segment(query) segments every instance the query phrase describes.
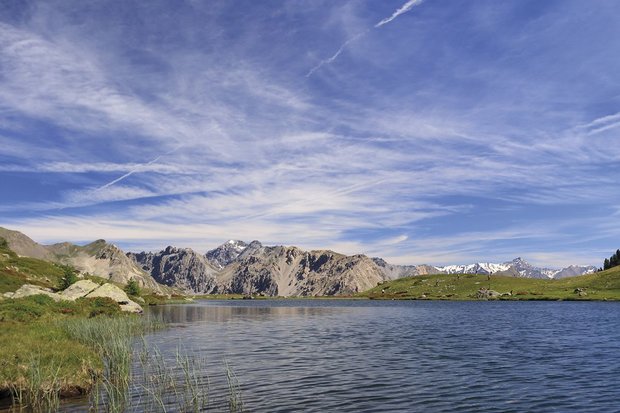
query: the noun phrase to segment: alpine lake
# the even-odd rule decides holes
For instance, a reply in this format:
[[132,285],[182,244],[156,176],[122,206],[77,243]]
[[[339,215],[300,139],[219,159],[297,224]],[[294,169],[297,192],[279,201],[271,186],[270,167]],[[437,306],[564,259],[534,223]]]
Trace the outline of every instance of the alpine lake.
[[[464,412],[539,412],[552,411],[607,412],[620,410],[620,302],[575,302],[385,301],[331,299],[327,300],[201,300],[196,303],[150,307],[147,315],[164,319],[168,328],[149,334],[140,345],[156,350],[165,360],[177,357],[180,349],[202,363],[201,382],[209,387],[208,411],[228,411],[227,391],[232,370],[245,412]],[[62,403],[62,411],[83,411],[86,403],[75,399]],[[132,389],[133,404],[140,411],[141,390]],[[134,361],[135,374],[139,374],[140,364]]]

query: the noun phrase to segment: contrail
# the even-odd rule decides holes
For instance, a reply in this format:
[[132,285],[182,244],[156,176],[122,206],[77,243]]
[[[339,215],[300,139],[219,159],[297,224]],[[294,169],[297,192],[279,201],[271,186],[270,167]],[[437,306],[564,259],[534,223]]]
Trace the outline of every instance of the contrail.
[[402,7],[397,10],[389,17],[382,20],[373,27],[378,28],[390,22],[395,19],[399,16],[411,10],[415,6],[420,4],[425,0],[410,0],[405,3]]
[[325,64],[328,64],[332,62],[343,52],[347,45],[356,40],[370,31],[368,30],[357,34],[343,43],[334,55],[327,59],[321,61],[313,68],[306,74],[306,77],[310,77],[313,73]]
[[127,178],[135,173],[140,172],[144,168],[153,164],[159,161],[163,157],[171,154],[176,151],[181,147],[179,146],[168,152],[153,159],[145,164],[141,164],[136,167],[125,174],[95,189],[94,192],[97,192],[105,189]]
[[[336,52],[336,53],[327,59],[322,60],[305,75],[309,77],[316,71],[326,64],[329,64],[336,60],[348,45],[354,41],[367,34],[371,29],[368,29],[355,35],[344,42]],[[392,21],[401,15],[409,11],[414,7],[419,5],[425,0],[409,0],[389,17],[385,18],[372,27],[376,29]]]

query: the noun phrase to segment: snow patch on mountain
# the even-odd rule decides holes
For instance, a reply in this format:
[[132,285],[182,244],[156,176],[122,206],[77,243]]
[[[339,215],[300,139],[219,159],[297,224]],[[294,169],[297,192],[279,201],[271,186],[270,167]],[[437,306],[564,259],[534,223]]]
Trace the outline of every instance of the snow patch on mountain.
[[477,274],[486,274],[509,275],[527,278],[537,278],[550,279],[589,274],[596,271],[596,267],[592,266],[584,266],[572,265],[566,268],[558,269],[539,267],[533,266],[519,256],[513,260],[502,263],[492,263],[484,262],[462,265],[452,265],[440,267],[435,267],[440,273],[457,274],[462,274],[466,273]]
[[217,268],[222,269],[235,260],[249,245],[243,241],[231,239],[214,249],[207,252],[205,256],[209,262]]

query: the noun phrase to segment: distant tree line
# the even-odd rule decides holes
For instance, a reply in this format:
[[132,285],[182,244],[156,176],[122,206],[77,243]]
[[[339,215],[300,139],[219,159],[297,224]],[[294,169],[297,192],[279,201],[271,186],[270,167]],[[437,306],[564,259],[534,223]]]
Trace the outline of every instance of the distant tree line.
[[620,265],[620,249],[619,248],[610,258],[606,258],[604,261],[603,270],[606,270],[617,266]]

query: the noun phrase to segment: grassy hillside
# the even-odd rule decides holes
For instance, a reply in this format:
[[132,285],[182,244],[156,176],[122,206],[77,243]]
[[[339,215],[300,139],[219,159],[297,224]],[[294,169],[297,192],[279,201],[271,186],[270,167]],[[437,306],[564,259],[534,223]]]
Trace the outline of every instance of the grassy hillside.
[[51,288],[57,287],[62,276],[64,271],[62,266],[46,261],[33,258],[19,257],[8,247],[7,241],[0,237],[0,294],[9,291],[14,291],[24,284],[28,283]]
[[[67,266],[47,261],[34,258],[20,257],[8,247],[8,243],[4,239],[0,237],[0,300],[2,300],[1,294],[7,292],[11,292],[15,291],[24,284],[32,284],[48,288],[56,289],[59,287],[61,279]],[[141,295],[146,304],[160,304],[170,302],[170,299],[165,296],[155,294],[147,289],[142,289]],[[103,278],[87,274],[84,278],[89,279],[97,284],[112,283],[124,289],[125,285]],[[162,291],[168,294],[176,300],[181,300],[185,297],[176,289],[164,286],[162,286]]]
[[503,276],[494,276],[463,274],[459,275],[451,274],[432,275],[409,277],[386,282],[358,296],[374,299],[431,299],[464,300],[477,299],[476,295],[479,290],[484,288],[496,291],[503,295],[497,299],[518,300],[535,300],[539,299],[550,300],[620,300],[620,266],[599,273],[556,280],[533,279]]

